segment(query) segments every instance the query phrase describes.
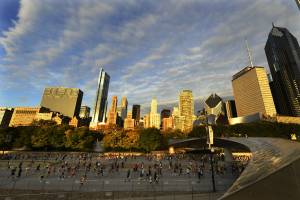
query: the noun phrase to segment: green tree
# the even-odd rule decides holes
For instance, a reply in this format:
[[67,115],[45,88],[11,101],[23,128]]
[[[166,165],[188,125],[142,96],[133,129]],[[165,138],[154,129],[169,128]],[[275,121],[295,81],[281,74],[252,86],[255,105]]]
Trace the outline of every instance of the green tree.
[[139,144],[141,148],[147,152],[149,152],[158,149],[158,147],[160,147],[163,141],[162,139],[163,139],[161,134],[159,130],[155,128],[147,128],[149,129],[145,129],[141,130],[139,140]]

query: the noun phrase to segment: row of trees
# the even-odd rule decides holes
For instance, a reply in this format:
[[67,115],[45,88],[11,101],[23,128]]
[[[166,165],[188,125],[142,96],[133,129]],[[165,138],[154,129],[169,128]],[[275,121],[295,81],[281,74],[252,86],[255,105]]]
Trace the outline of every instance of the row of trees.
[[[92,150],[96,140],[103,142],[103,146],[108,150],[140,151],[144,151],[148,152],[153,150],[166,149],[167,147],[168,139],[173,138],[206,137],[206,130],[205,126],[196,126],[190,133],[185,134],[177,130],[173,131],[162,132],[158,129],[152,128],[128,131],[125,131],[121,129],[113,129],[102,132],[91,131],[86,127],[75,128],[65,125],[61,125],[59,126],[50,121],[40,121],[28,127],[15,127],[0,129],[0,148],[25,148],[35,150],[57,150],[88,151]],[[245,136],[246,133],[249,137],[276,137],[289,138],[291,133],[295,133],[299,138],[300,129],[300,125],[290,124],[283,124],[263,121],[259,122],[246,124],[228,125],[217,125],[213,127],[215,137]]]

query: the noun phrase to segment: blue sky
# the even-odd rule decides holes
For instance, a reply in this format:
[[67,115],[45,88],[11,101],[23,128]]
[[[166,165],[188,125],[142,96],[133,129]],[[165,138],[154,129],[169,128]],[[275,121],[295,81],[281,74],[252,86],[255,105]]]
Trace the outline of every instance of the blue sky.
[[95,96],[99,66],[103,66],[111,77],[109,96],[116,95],[120,98],[124,95],[128,97],[129,104],[136,104],[149,105],[152,97],[157,97],[159,103],[164,104],[177,101],[180,89],[191,89],[195,97],[207,97],[213,92],[223,96],[232,96],[231,79],[232,75],[237,72],[248,64],[244,40],[247,39],[252,49],[255,65],[265,66],[269,71],[264,51],[264,46],[273,21],[278,26],[286,27],[300,40],[300,13],[294,0],[166,0],[113,0],[109,1],[89,0],[24,0],[20,1],[10,0],[0,0],[0,106],[38,106],[45,86],[79,87],[84,93],[83,103],[92,106]]

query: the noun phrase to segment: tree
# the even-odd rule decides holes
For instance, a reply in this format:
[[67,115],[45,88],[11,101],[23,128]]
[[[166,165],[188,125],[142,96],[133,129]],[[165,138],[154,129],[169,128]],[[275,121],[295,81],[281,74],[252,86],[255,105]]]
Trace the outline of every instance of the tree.
[[141,130],[139,141],[140,147],[147,152],[149,152],[155,150],[159,147],[161,146],[162,142],[162,136],[159,130],[155,128],[147,128],[149,129],[145,129]]

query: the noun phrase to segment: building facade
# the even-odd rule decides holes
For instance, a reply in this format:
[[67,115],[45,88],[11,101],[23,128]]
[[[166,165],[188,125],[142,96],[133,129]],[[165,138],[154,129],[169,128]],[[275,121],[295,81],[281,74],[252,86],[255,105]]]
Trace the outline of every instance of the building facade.
[[96,126],[101,122],[105,122],[106,113],[107,105],[107,99],[109,87],[110,77],[103,69],[101,67],[98,79],[98,84],[97,86],[96,97],[93,111],[92,120],[90,126]]
[[154,127],[155,128],[160,129],[160,115],[161,114],[157,113],[157,99],[155,98],[153,98],[151,102],[150,120],[150,127]]
[[30,126],[32,123],[36,118],[36,114],[40,112],[43,109],[39,107],[34,108],[32,107],[15,107],[9,125],[10,127],[25,126]]
[[183,127],[182,131],[184,132],[188,132],[192,130],[193,126],[194,107],[194,104],[192,92],[191,90],[184,90],[180,92],[179,99],[179,110],[180,120],[183,120]]
[[167,109],[163,109],[161,112],[161,120],[165,118],[169,118],[171,115],[171,110]]
[[237,117],[236,107],[235,105],[235,101],[233,100],[229,100],[225,102],[226,109],[226,113],[228,118],[233,118]]
[[126,119],[124,121],[124,130],[134,130],[135,125],[135,121],[132,117],[132,113],[130,112],[128,112]]
[[112,101],[110,109],[108,113],[108,118],[107,123],[110,125],[116,125],[117,123],[117,115],[118,117],[117,111],[117,107],[118,101],[117,96],[113,96],[112,99]]
[[162,130],[165,131],[172,130],[174,127],[173,118],[171,115],[170,117],[166,117],[162,119]]
[[121,102],[121,115],[118,115],[124,120],[126,117],[127,119],[128,105],[127,97],[123,96]]
[[62,114],[71,118],[74,116],[79,116],[80,109],[83,96],[83,92],[80,89],[76,88],[54,87],[47,87],[49,88],[45,88],[42,99],[41,103],[41,107],[44,107],[49,109],[54,112],[58,112]]
[[140,107],[140,105],[134,104],[132,107],[132,117],[135,121],[137,124],[140,120],[141,105]]
[[0,108],[0,126],[1,128],[5,128],[9,126],[10,121],[12,117],[13,112],[13,108]]
[[273,80],[271,84],[274,99],[277,111],[279,115],[292,116],[300,117],[300,90],[299,92],[300,84],[300,49],[299,44],[297,40],[286,28],[276,27],[273,25],[268,37],[265,47],[265,51]]
[[79,117],[85,119],[85,118],[89,118],[90,116],[90,107],[86,106],[81,106],[80,111]]
[[253,67],[247,67],[242,70],[233,76],[232,81],[233,92],[234,96],[237,113],[238,117],[250,115],[257,113],[260,113],[266,116],[276,116],[276,111],[268,81],[267,75],[265,69],[262,67],[255,66]]

